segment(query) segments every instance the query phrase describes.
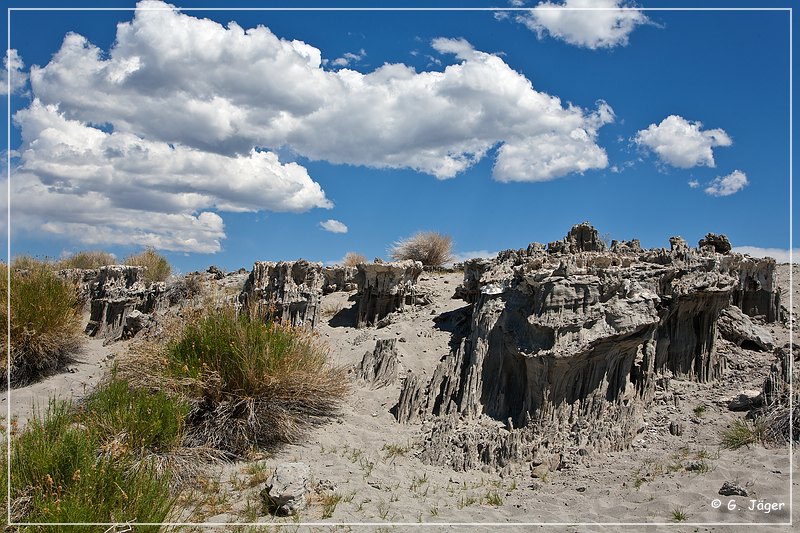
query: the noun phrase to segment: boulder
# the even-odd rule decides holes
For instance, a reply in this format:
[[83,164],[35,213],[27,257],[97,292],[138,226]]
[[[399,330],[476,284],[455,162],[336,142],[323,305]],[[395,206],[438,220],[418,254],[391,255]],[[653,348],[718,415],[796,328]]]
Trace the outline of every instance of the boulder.
[[263,501],[268,512],[282,516],[293,515],[306,506],[306,498],[310,476],[310,468],[304,463],[296,462],[278,464],[275,471],[268,481],[261,493]]
[[740,486],[739,484],[735,482],[725,481],[721,487],[718,492],[720,495],[727,496],[740,496],[745,497],[749,496],[749,492],[745,488]]

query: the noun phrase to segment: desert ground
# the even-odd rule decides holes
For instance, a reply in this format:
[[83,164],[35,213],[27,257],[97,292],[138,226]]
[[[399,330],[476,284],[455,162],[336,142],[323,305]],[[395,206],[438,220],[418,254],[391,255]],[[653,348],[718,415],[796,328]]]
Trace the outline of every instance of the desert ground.
[[[732,450],[720,447],[721,433],[745,413],[729,411],[727,402],[741,390],[760,389],[774,359],[773,353],[745,350],[719,338],[718,349],[728,357],[727,369],[719,382],[701,383],[673,379],[671,398],[658,394],[645,413],[646,426],[629,448],[617,452],[589,455],[582,463],[534,477],[529,467],[521,466],[497,472],[487,468],[463,471],[425,464],[415,456],[425,423],[399,424],[390,410],[396,404],[405,372],[429,375],[450,349],[451,334],[439,325],[437,318],[467,305],[452,296],[463,279],[462,271],[424,271],[418,281],[418,293],[427,295],[429,303],[408,307],[384,327],[354,328],[354,291],[338,291],[322,296],[318,335],[329,347],[333,363],[351,368],[352,391],[336,420],[314,428],[301,444],[286,446],[274,453],[257,453],[244,461],[210,464],[181,497],[175,521],[247,529],[236,524],[262,524],[278,531],[407,531],[421,524],[436,530],[497,531],[504,525],[531,524],[510,530],[619,531],[627,523],[655,523],[626,526],[626,530],[667,531],[737,531],[752,527],[767,530],[784,530],[789,519],[790,459],[788,448],[755,444]],[[42,406],[53,396],[79,400],[106,375],[115,359],[136,356],[128,352],[140,339],[108,343],[91,337],[68,371],[10,392],[10,410],[19,425],[27,423],[34,405]],[[311,467],[309,506],[293,517],[277,517],[264,513],[259,494],[276,464],[301,461]],[[377,389],[357,378],[355,370],[365,352],[371,352],[379,339],[397,338],[401,380]],[[777,278],[785,307],[793,290],[794,317],[800,309],[800,291],[789,284],[789,264],[778,265]],[[788,324],[777,322],[767,325],[778,347],[790,343]],[[726,480],[746,488],[749,496],[721,496],[717,493]],[[244,284],[247,274],[232,274],[223,280],[229,294]],[[685,429],[680,437],[670,434],[671,420],[682,420]],[[210,278],[205,281],[208,291],[218,291],[220,282]],[[679,512],[685,519],[684,524],[674,521]],[[717,498],[722,504],[716,510],[712,503]],[[765,513],[764,504],[776,504]],[[800,274],[800,268],[794,267],[795,280]],[[506,431],[498,421],[497,431]]]

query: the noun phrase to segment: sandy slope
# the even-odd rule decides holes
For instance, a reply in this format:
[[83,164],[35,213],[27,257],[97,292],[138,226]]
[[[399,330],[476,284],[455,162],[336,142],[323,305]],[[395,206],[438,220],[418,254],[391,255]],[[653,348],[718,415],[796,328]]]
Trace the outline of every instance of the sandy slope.
[[[648,426],[628,451],[592,457],[582,466],[552,473],[546,480],[536,479],[522,466],[506,477],[484,471],[461,472],[425,465],[414,456],[414,443],[420,436],[420,425],[398,425],[389,411],[399,396],[400,383],[374,391],[353,379],[353,391],[338,420],[314,430],[303,445],[287,447],[272,457],[210,469],[208,479],[187,502],[181,520],[213,522],[263,522],[287,525],[292,532],[298,522],[355,523],[459,523],[449,530],[497,531],[499,523],[561,523],[547,531],[618,531],[620,526],[600,526],[595,523],[644,522],[669,524],[646,527],[647,531],[722,531],[743,530],[727,524],[742,522],[764,525],[789,521],[789,450],[756,446],[732,451],[719,448],[720,433],[742,414],[728,411],[725,400],[743,388],[759,388],[773,359],[772,355],[723,346],[729,352],[730,366],[722,381],[713,384],[673,383],[683,394],[679,403],[656,400],[647,417]],[[423,274],[419,288],[433,297],[433,304],[409,310],[387,327],[358,330],[350,326],[355,304],[346,293],[334,293],[323,297],[323,321],[318,334],[329,343],[335,363],[353,367],[378,339],[397,337],[403,368],[430,374],[441,357],[448,353],[450,334],[435,327],[434,318],[465,304],[450,297],[462,278],[459,273]],[[323,519],[323,494],[311,496],[311,505],[297,519],[263,516],[258,501],[263,481],[277,462],[302,461],[310,465],[315,486],[333,484],[341,498],[330,517]],[[92,339],[74,373],[61,374],[36,385],[13,391],[13,409],[20,419],[27,419],[32,401],[45,401],[50,394],[77,397],[98,381],[112,351]],[[725,480],[746,485],[753,498],[723,497],[716,494]],[[751,498],[784,504],[784,510],[766,513],[748,509]],[[770,326],[778,346],[788,342],[788,330],[779,324]],[[668,428],[670,420],[683,421],[687,430],[681,438],[670,435]],[[673,524],[673,515],[680,509],[691,524],[722,523],[714,526]],[[780,267],[779,282],[788,296],[788,267]],[[370,531],[379,527],[340,527],[341,531]],[[699,472],[685,469],[694,462],[703,464]],[[722,509],[712,508],[713,499],[723,500]],[[740,507],[734,511],[726,509],[730,499]],[[390,530],[407,531],[411,526],[397,525]],[[706,406],[700,415],[694,412],[698,405]],[[800,306],[800,292],[796,292],[795,307]],[[642,526],[631,526],[628,530],[643,530]],[[115,352],[124,346],[112,345]]]

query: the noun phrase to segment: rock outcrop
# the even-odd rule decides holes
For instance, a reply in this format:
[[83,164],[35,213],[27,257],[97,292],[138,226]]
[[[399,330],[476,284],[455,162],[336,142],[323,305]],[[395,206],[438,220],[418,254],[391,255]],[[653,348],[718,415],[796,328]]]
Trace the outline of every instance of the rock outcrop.
[[716,253],[725,254],[729,253],[732,249],[732,247],[727,236],[723,234],[718,235],[713,233],[708,233],[705,237],[699,241],[698,246],[701,250],[706,247],[710,247],[710,250]]
[[396,338],[378,339],[374,350],[365,352],[358,369],[358,377],[376,388],[380,388],[394,383],[397,379],[399,363]]
[[753,350],[768,351],[773,349],[774,345],[774,341],[771,335],[767,329],[756,324],[736,306],[729,306],[721,312],[718,322],[718,328],[721,336],[740,347]]
[[[472,304],[470,327],[453,352],[442,360],[428,381],[411,374],[406,377],[394,413],[399,422],[428,421],[427,437],[421,457],[429,462],[467,469],[482,463],[498,469],[513,461],[543,461],[556,452],[564,460],[571,453],[625,449],[642,426],[642,413],[654,396],[659,376],[706,382],[718,380],[727,362],[716,350],[717,322],[721,311],[728,307],[743,275],[737,266],[750,264],[747,257],[691,249],[680,237],[671,238],[671,250],[636,251],[638,244],[626,243],[623,251],[607,252],[595,229],[582,223],[546,252],[500,254],[494,262],[465,262],[464,286],[456,293]],[[494,422],[504,425],[504,431],[489,430]]]
[[247,280],[239,297],[239,301],[246,310],[256,308],[271,318],[295,326],[312,328],[317,324],[324,280],[321,263],[311,263],[302,259],[294,262],[256,262]]
[[144,267],[121,265],[102,266],[95,280],[90,283],[90,319],[85,330],[87,334],[104,338],[108,340],[116,340],[122,337],[128,316],[134,311],[146,314],[152,313],[167,304],[164,294],[167,289],[163,281],[149,284],[142,278]]
[[421,262],[410,260],[396,262],[359,264],[357,268],[356,282],[358,290],[357,327],[362,327],[376,324],[390,313],[403,310],[405,306],[414,304],[416,297],[416,283],[423,270]]
[[308,485],[310,478],[310,468],[305,463],[284,463],[278,464],[273,474],[267,482],[261,494],[265,509],[268,513],[284,516],[293,515],[306,507],[306,496],[308,492]]
[[92,284],[99,276],[99,269],[84,269],[73,268],[69,269],[63,269],[56,272],[57,276],[76,288],[76,292],[80,301],[88,303],[91,297],[91,288]]
[[324,277],[323,293],[327,294],[338,291],[344,291],[349,292],[357,289],[356,277],[358,271],[356,267],[348,266],[335,266],[331,267],[325,267],[321,270]]

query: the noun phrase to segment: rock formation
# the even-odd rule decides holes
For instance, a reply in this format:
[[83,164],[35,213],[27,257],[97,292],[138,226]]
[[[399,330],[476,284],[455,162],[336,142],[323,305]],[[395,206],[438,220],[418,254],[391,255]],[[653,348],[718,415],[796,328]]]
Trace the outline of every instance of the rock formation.
[[135,310],[145,314],[153,312],[166,303],[163,297],[166,289],[163,282],[147,284],[142,276],[145,267],[121,265],[102,266],[95,280],[90,283],[89,291],[90,297],[90,319],[86,327],[86,333],[92,336],[97,336],[110,340],[116,340],[122,337],[128,315]]
[[321,270],[324,277],[323,293],[327,294],[338,291],[352,291],[357,288],[356,277],[358,271],[356,267],[348,266],[334,266],[332,267],[325,267]]
[[768,351],[773,349],[774,345],[774,340],[767,329],[756,324],[736,306],[729,306],[721,312],[718,322],[718,328],[721,336],[727,340],[745,349]]
[[406,260],[397,262],[361,264],[357,265],[356,281],[358,290],[357,327],[362,327],[376,324],[390,313],[403,310],[406,305],[414,304],[416,296],[416,282],[423,270],[420,261]]
[[719,235],[712,233],[708,233],[705,238],[701,239],[698,244],[698,247],[702,249],[709,246],[711,251],[722,254],[727,254],[733,249],[726,235],[723,234]]
[[306,507],[306,496],[308,492],[308,485],[310,478],[310,468],[304,463],[295,462],[278,464],[273,474],[267,482],[261,494],[265,509],[268,513],[282,516],[293,515]]
[[[679,237],[670,239],[672,250],[638,250],[634,240],[608,253],[593,227],[583,224],[573,227],[566,238],[548,247],[547,254],[535,249],[499,255],[495,261],[466,261],[463,287],[456,293],[472,305],[470,325],[462,339],[454,339],[458,348],[443,359],[427,382],[414,375],[406,376],[394,413],[399,422],[429,421],[422,459],[429,462],[467,469],[483,463],[498,469],[513,461],[564,461],[568,453],[625,449],[640,429],[643,410],[652,401],[659,376],[706,382],[719,379],[727,361],[716,350],[717,323],[720,312],[728,306],[742,279],[761,279],[762,299],[776,298],[769,262],[758,263],[737,254],[720,255],[707,249],[694,251]],[[497,432],[498,422],[506,429]]]
[[359,378],[370,384],[375,388],[383,387],[394,383],[397,378],[399,362],[397,348],[397,338],[378,339],[374,350],[365,352],[358,369],[358,374]]
[[267,313],[270,317],[295,326],[314,327],[318,319],[324,279],[321,263],[311,263],[302,259],[294,262],[255,262],[238,300],[247,310],[253,306]]

